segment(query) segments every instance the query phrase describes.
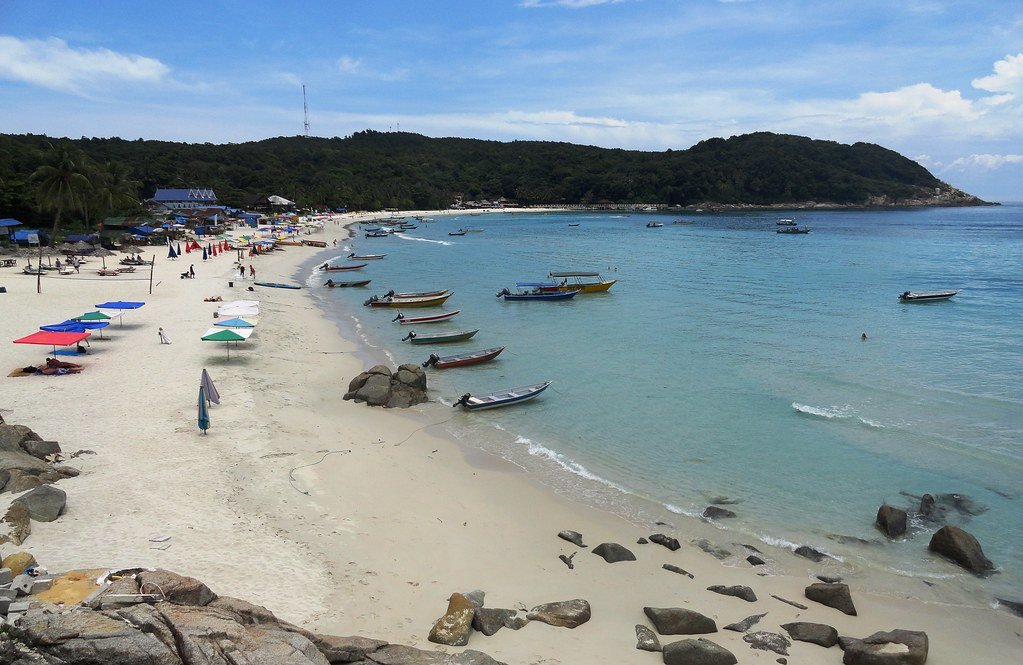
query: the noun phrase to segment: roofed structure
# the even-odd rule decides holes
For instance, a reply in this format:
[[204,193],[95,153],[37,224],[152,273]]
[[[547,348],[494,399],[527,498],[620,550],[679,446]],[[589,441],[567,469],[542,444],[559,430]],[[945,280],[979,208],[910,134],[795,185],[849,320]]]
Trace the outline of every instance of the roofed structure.
[[153,197],[149,200],[155,207],[167,210],[175,210],[212,207],[217,205],[217,198],[213,190],[209,188],[191,188],[187,189],[157,189]]

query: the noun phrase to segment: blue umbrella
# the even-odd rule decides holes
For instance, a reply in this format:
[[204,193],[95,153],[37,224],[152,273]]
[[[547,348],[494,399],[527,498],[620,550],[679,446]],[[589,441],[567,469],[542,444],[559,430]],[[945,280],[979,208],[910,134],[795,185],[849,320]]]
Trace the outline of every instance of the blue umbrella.
[[201,385],[200,384],[198,396],[198,427],[205,435],[210,426],[209,413],[205,386]]
[[207,252],[206,248],[203,248],[202,253],[202,260],[205,261],[207,260]]
[[[77,321],[69,319],[58,324],[40,326],[40,330],[55,332],[75,332],[79,333],[91,330],[99,330],[109,325],[109,321]],[[102,331],[98,334],[102,340]]]

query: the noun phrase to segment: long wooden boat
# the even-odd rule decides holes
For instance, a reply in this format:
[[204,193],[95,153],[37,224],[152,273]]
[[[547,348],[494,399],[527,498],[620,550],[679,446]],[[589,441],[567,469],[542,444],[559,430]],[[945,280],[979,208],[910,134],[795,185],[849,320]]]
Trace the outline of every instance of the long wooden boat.
[[810,232],[810,228],[790,227],[786,227],[784,228],[780,228],[776,230],[776,233],[781,234],[807,234]]
[[899,295],[898,299],[903,302],[929,302],[947,300],[958,294],[959,290],[948,290],[946,291],[924,292],[916,292],[906,291]]
[[450,236],[463,236],[467,233],[464,231],[461,231],[457,232],[448,232],[449,237]]
[[350,253],[347,258],[351,260],[378,260],[384,258],[387,254],[379,254],[357,255],[354,253]]
[[400,312],[392,321],[396,321],[403,325],[409,325],[429,323],[440,322],[451,318],[460,313],[460,309],[448,312],[443,312],[439,314],[433,315],[413,317],[407,317]]
[[309,246],[320,248],[324,248],[328,245],[325,241],[307,240],[303,240],[302,244]]
[[441,357],[435,354],[431,354],[427,361],[422,363],[423,367],[433,367],[439,369],[457,367],[477,364],[489,361],[495,358],[503,351],[505,347],[495,347],[493,348]]
[[508,289],[504,289],[496,295],[502,297],[507,301],[516,300],[536,300],[551,301],[571,299],[580,292],[579,290],[565,291],[546,292],[536,289],[532,291],[512,293]]
[[782,218],[777,221],[775,225],[782,226],[796,226],[797,224],[795,220],[790,218]]
[[458,232],[465,233],[483,233],[484,229],[476,227],[466,227],[464,228],[460,228]]
[[446,289],[438,290],[423,292],[395,292],[392,290],[384,294],[381,298],[395,298],[399,299],[414,298],[422,298],[439,296],[450,292]]
[[364,263],[351,265],[339,266],[332,266],[325,263],[318,268],[322,271],[326,271],[330,272],[335,271],[340,271],[357,270],[363,268],[368,264]]
[[365,238],[384,238],[390,235],[387,231],[379,230],[381,231],[376,231],[366,232],[364,235]]
[[438,306],[443,304],[454,292],[449,292],[439,296],[419,298],[380,298],[375,296],[364,302],[364,306],[379,307],[412,308]]
[[481,410],[501,407],[519,403],[535,398],[552,384],[549,380],[541,383],[517,388],[474,396],[470,393],[465,393],[453,406],[462,406],[469,410]]
[[419,334],[414,331],[410,331],[401,341],[409,341],[413,344],[421,344],[444,343],[463,341],[472,337],[478,333],[478,329],[473,330],[436,333],[426,334]]
[[544,290],[552,290],[565,291],[578,290],[584,293],[607,292],[618,280],[604,280],[598,272],[551,272],[547,277],[552,280],[561,280],[554,289],[545,286]]
[[360,287],[370,284],[371,280],[350,281],[340,281],[336,282],[332,280],[328,280],[323,286],[330,288]]
[[255,282],[254,285],[259,286],[276,288],[291,289],[301,289],[303,286],[282,283],[270,282]]

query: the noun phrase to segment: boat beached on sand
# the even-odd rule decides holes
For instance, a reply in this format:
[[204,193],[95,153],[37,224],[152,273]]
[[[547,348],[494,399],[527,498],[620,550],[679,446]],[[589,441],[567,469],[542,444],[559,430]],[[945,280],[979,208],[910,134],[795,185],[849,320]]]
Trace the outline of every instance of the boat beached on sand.
[[960,290],[945,290],[947,291],[919,292],[906,291],[899,295],[898,299],[903,302],[930,302],[948,300],[957,294]]
[[423,323],[431,323],[440,322],[451,318],[460,313],[460,309],[448,312],[443,312],[439,314],[414,317],[406,317],[403,313],[399,312],[397,316],[392,321],[396,321],[403,325],[411,325]]
[[426,334],[418,334],[414,331],[410,331],[401,341],[409,341],[414,344],[448,343],[453,342],[463,341],[472,337],[478,333],[479,329],[474,330],[446,332]]
[[440,369],[464,366],[486,362],[492,360],[503,351],[505,347],[495,347],[493,348],[447,356],[440,357],[435,354],[431,354],[427,361],[422,363],[422,367],[432,367]]
[[460,405],[469,410],[482,410],[506,406],[523,402],[535,398],[552,384],[549,380],[541,383],[497,392],[477,395],[466,393],[454,403],[453,408]]

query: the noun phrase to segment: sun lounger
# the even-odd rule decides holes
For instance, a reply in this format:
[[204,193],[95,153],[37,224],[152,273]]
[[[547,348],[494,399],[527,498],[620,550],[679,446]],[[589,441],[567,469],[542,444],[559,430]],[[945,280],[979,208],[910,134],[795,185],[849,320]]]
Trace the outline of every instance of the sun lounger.
[[117,272],[124,273],[132,273],[136,270],[134,266],[128,266],[124,267],[116,268]]
[[102,269],[97,270],[97,274],[104,276],[116,276],[120,274],[116,269],[108,268]]

